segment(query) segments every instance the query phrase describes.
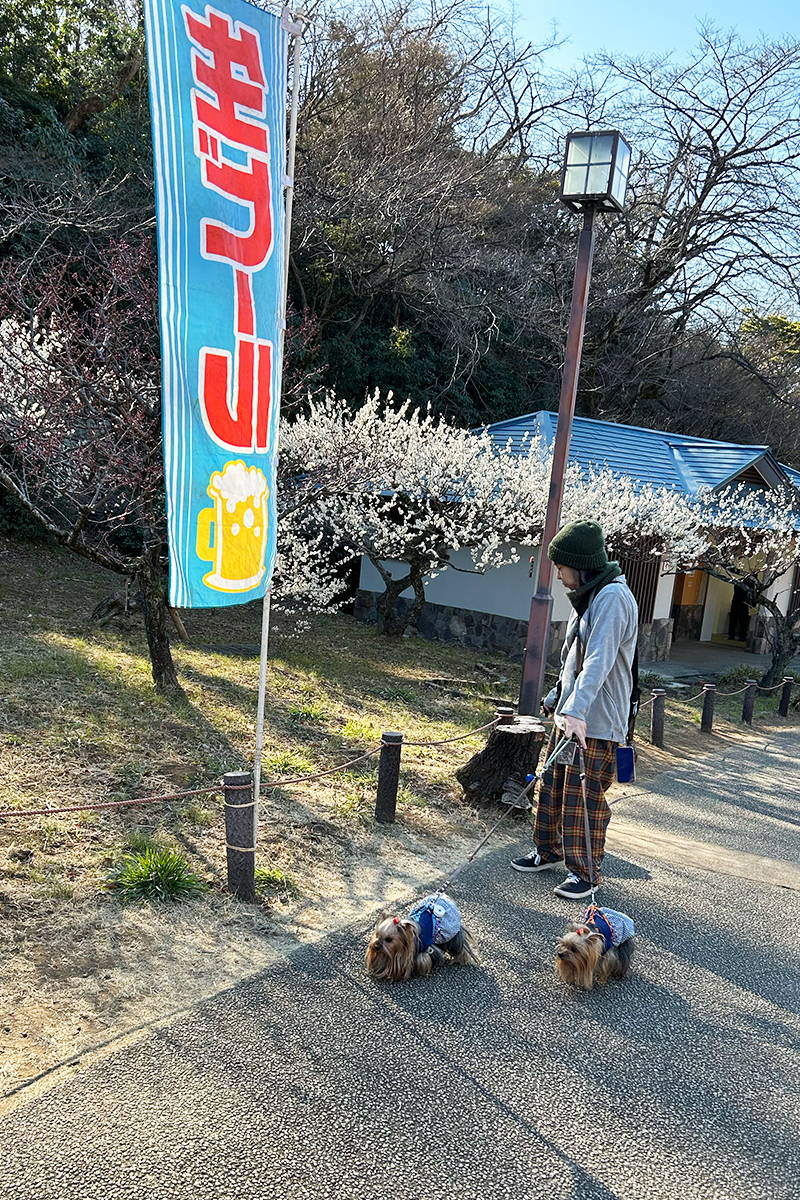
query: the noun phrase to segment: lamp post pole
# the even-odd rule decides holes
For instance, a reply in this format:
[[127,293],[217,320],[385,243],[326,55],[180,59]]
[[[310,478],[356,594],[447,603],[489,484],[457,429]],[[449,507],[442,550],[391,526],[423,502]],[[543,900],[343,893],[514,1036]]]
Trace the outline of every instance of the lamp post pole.
[[557,532],[567,463],[581,357],[594,246],[594,223],[595,206],[589,202],[584,208],[584,221],[579,240],[552,464],[548,502],[539,559],[537,589],[532,598],[523,668],[519,705],[519,715],[537,715],[542,697],[553,600],[552,591],[553,564],[547,554],[547,548]]

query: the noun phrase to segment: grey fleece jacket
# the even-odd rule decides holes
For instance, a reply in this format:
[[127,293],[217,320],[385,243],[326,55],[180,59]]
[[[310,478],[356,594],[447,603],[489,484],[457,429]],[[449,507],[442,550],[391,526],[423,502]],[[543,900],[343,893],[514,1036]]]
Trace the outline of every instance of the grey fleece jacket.
[[[561,659],[561,694],[555,710],[555,723],[563,728],[563,718],[569,716],[586,721],[586,737],[622,743],[626,740],[632,682],[632,666],[638,635],[638,606],[622,575],[594,595],[587,610],[580,619],[574,609],[569,619]],[[579,619],[584,655],[583,669],[576,678]],[[552,709],[556,702],[556,688],[544,700],[545,707]]]

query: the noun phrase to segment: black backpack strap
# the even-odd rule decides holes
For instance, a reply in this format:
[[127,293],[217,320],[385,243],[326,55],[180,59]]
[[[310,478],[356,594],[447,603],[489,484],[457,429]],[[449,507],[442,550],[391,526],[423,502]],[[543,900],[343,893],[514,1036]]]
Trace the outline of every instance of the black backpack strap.
[[635,724],[640,705],[641,694],[639,684],[638,655],[638,626],[637,628],[637,641],[632,664],[632,682],[630,707],[627,732],[626,745],[631,746],[633,742],[635,728]]

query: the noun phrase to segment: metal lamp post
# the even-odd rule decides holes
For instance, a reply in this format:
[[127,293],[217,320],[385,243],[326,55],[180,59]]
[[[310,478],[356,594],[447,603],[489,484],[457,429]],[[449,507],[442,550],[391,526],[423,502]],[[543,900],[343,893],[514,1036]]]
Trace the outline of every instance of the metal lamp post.
[[547,555],[547,548],[557,532],[562,498],[564,474],[567,464],[581,355],[594,245],[594,216],[597,211],[618,212],[623,210],[632,149],[617,130],[572,132],[568,135],[559,198],[573,211],[583,213],[583,226],[579,240],[551,473],[549,495],[539,561],[537,587],[531,605],[519,705],[520,715],[537,715],[542,695],[553,600],[552,591],[553,564]]

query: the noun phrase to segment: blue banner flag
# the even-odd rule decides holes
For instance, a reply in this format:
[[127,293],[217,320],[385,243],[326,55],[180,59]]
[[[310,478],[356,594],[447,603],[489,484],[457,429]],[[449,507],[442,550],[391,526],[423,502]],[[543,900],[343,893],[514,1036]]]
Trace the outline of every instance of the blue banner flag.
[[170,563],[169,603],[176,607],[209,607],[246,602],[264,594],[273,570],[276,542],[275,451],[279,410],[283,306],[285,125],[287,37],[279,17],[238,0],[224,0],[215,6],[177,0],[144,0],[154,147],[159,258],[163,425]]

